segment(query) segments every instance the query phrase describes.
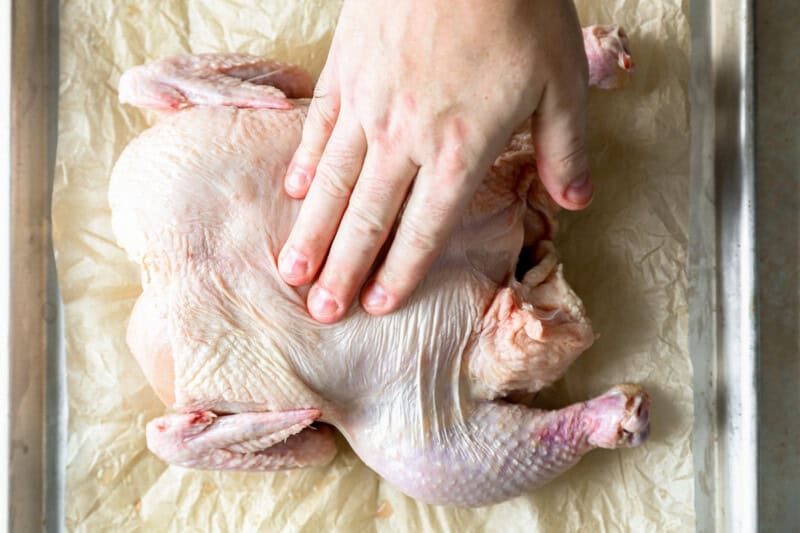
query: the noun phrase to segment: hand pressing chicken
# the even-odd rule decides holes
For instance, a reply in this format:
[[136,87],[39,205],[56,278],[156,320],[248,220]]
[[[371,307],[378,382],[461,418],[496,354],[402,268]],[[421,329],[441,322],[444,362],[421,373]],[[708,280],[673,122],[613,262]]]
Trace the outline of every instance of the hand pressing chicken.
[[588,69],[575,8],[570,0],[440,0],[378,1],[345,0],[327,61],[320,77],[304,125],[302,139],[286,174],[285,189],[293,197],[306,199],[279,258],[280,272],[285,282],[297,286],[313,283],[307,299],[308,312],[318,321],[329,323],[343,318],[385,245],[385,254],[361,294],[361,304],[368,313],[379,315],[395,310],[419,284],[469,204],[479,184],[516,127],[530,116],[539,174],[545,188],[559,206],[577,210],[589,204],[593,191],[587,162],[585,122]]

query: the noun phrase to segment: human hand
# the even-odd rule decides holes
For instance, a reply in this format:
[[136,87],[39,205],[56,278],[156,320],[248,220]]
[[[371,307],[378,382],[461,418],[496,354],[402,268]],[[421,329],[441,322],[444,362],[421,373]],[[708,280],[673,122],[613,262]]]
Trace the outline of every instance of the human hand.
[[531,115],[539,176],[556,203],[568,209],[579,209],[589,204],[592,194],[585,145],[585,114],[588,72],[577,15],[570,0],[460,0],[407,0],[403,2],[345,0],[333,42],[306,119],[301,143],[289,166],[285,183],[287,194],[305,200],[277,263],[284,281],[297,287],[315,281],[308,294],[308,310],[315,319],[329,324],[344,316],[396,222],[396,230],[386,256],[362,291],[361,304],[368,313],[385,314],[397,308],[417,286],[467,206],[490,165],[503,148],[515,127]]

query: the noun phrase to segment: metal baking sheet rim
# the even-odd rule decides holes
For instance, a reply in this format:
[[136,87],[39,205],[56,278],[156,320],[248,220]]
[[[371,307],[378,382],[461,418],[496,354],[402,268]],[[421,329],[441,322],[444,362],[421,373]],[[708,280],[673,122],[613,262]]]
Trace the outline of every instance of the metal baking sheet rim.
[[[689,94],[691,122],[689,277],[689,347],[692,358],[695,419],[693,435],[696,523],[697,532],[758,530],[757,437],[757,346],[754,136],[753,1],[728,2],[691,2],[692,50]],[[64,531],[64,451],[66,444],[66,404],[63,323],[50,235],[50,208],[57,126],[58,62],[58,0],[11,1],[11,173],[9,190],[2,193],[10,211],[9,290],[5,304],[9,312],[9,357],[3,360],[9,417],[3,421],[8,431],[6,491],[0,491],[2,510],[9,531]]]

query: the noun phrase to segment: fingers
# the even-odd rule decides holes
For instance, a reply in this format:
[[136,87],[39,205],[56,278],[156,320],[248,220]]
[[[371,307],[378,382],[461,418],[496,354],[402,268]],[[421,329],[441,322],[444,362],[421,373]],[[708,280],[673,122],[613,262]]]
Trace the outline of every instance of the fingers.
[[340,120],[333,131],[316,168],[314,183],[306,196],[287,242],[282,249],[278,261],[279,271],[283,279],[291,285],[299,286],[310,283],[321,266],[349,200],[353,188],[362,166],[366,149],[366,142],[363,131],[356,122]]
[[472,196],[474,187],[466,179],[460,180],[451,187],[438,186],[442,181],[424,166],[419,172],[390,249],[383,263],[362,292],[361,303],[364,309],[371,314],[380,315],[393,311],[412,293],[429,269]]
[[[575,210],[584,208],[591,202],[593,190],[588,164],[586,130],[586,103],[587,89],[585,68],[576,76],[574,71],[565,79],[558,79],[546,87],[540,104],[532,120],[532,134],[536,153],[537,167],[541,181],[556,203],[567,209]],[[583,61],[585,66],[585,55]]]
[[315,95],[311,102],[304,125],[301,141],[288,167],[284,183],[285,191],[292,197],[300,199],[304,198],[316,173],[317,166],[321,159],[339,117],[340,105],[340,96],[333,83],[329,83],[331,76],[323,71],[315,89]]
[[406,158],[388,159],[380,149],[371,149],[368,153],[362,170],[325,262],[323,270],[308,295],[308,308],[311,315],[318,321],[327,323],[336,321],[345,314],[373,264],[395,221],[417,169],[416,165]]

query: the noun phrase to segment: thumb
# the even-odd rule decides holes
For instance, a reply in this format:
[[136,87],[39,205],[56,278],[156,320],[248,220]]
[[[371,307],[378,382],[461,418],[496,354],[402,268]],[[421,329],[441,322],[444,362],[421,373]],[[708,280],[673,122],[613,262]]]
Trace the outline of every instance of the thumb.
[[555,202],[566,209],[577,210],[588,206],[592,199],[593,188],[588,165],[588,157],[586,149],[586,102],[587,86],[578,79],[576,84],[569,88],[564,88],[557,85],[548,85],[532,122],[532,136],[536,152],[537,168],[542,183]]

